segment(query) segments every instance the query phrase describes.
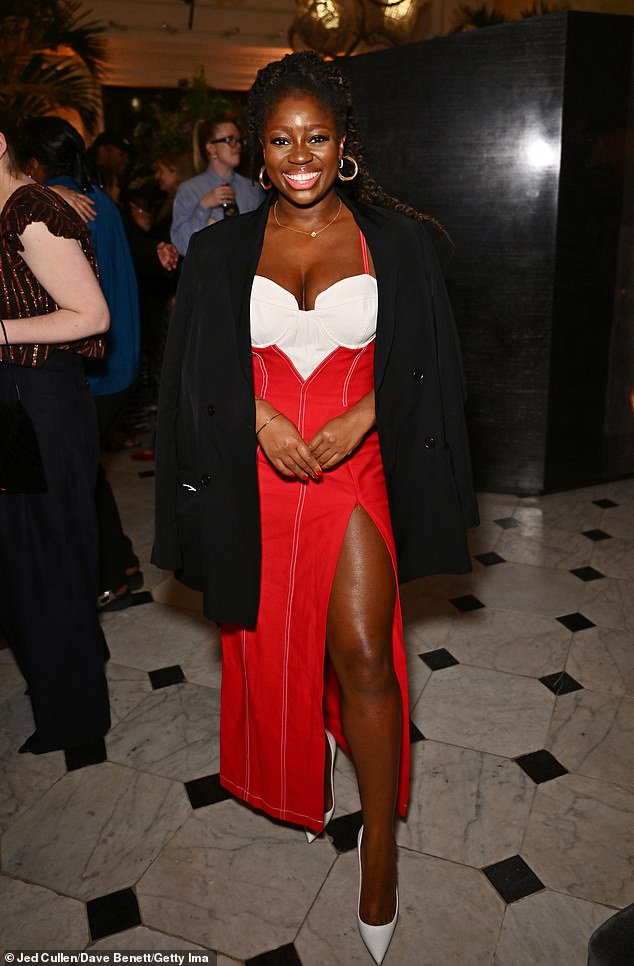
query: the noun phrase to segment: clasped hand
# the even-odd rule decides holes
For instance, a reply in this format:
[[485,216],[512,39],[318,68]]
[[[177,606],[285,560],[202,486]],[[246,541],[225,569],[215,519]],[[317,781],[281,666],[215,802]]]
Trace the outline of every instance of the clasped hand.
[[305,480],[309,478],[319,479],[323,470],[332,469],[358,447],[369,428],[360,414],[353,409],[330,420],[319,429],[307,444],[292,421],[281,414],[265,424],[258,435],[258,440],[266,456],[281,475]]

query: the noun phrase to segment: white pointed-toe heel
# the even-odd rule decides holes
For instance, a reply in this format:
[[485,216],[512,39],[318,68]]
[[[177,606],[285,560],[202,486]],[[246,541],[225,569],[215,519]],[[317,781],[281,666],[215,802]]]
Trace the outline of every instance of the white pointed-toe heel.
[[357,917],[359,932],[366,946],[376,963],[380,966],[390,944],[397,922],[399,910],[399,900],[398,887],[396,891],[396,909],[395,914],[391,922],[381,925],[372,925],[364,922],[359,915],[362,880],[361,845],[364,828],[362,825],[358,835],[358,844],[359,884]]
[[[328,811],[324,813],[324,829],[332,819],[335,809],[334,771],[336,748],[336,742],[333,735],[326,730],[326,737],[330,750],[330,755],[331,759],[330,766],[330,782],[332,802],[332,806]],[[305,828],[305,832],[308,843],[312,843],[318,835]]]

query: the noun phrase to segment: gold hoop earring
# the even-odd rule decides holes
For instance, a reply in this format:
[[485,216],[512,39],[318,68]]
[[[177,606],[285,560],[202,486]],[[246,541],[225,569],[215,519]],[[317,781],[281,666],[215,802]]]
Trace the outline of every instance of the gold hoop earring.
[[[346,182],[354,180],[357,176],[359,171],[359,167],[355,158],[349,155],[344,155],[339,162],[339,166],[338,177],[340,181]],[[354,168],[353,174],[347,176],[342,173],[344,162],[346,160],[352,164]]]
[[262,165],[260,169],[258,177],[258,181],[263,190],[267,191],[272,188],[272,183],[269,178],[268,183],[265,183],[264,178],[265,174],[268,176],[265,165]]

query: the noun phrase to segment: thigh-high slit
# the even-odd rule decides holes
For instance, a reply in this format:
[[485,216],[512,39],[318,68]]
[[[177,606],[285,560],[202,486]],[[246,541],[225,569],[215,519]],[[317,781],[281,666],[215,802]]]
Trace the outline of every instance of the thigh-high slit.
[[[223,659],[220,780],[228,790],[274,817],[320,830],[323,826],[324,797],[325,727],[335,736],[338,746],[350,753],[341,725],[339,684],[326,654],[326,624],[330,591],[343,540],[353,509],[361,505],[376,527],[389,551],[396,580],[396,559],[378,438],[373,430],[353,454],[318,481],[288,480],[277,473],[260,450],[257,456],[262,525],[262,584],[258,620],[255,629],[225,625],[222,629]],[[374,343],[360,349],[337,348],[304,380],[284,353],[274,346],[253,351],[255,391],[295,422],[305,439],[309,439],[321,425],[358,401],[372,388]],[[406,669],[400,605],[397,592],[392,623],[392,657],[400,691],[403,716],[397,810],[403,816],[407,807],[409,775],[409,730]]]

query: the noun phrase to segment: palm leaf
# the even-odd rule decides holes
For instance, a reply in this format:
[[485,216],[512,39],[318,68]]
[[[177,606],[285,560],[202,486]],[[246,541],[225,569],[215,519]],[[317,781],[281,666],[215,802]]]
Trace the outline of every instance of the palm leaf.
[[485,1],[478,5],[462,4],[455,10],[453,20],[452,32],[455,33],[465,30],[498,25],[507,22],[507,18],[495,8],[490,9]]

